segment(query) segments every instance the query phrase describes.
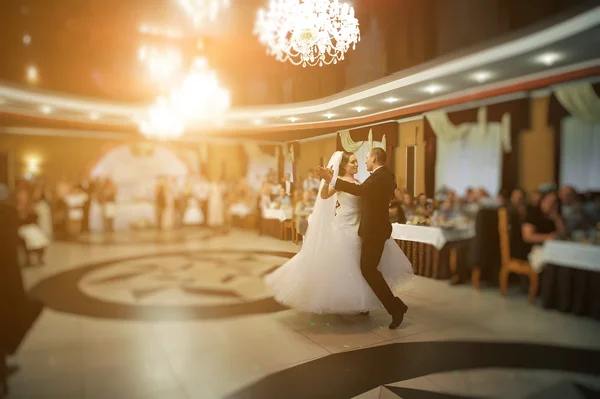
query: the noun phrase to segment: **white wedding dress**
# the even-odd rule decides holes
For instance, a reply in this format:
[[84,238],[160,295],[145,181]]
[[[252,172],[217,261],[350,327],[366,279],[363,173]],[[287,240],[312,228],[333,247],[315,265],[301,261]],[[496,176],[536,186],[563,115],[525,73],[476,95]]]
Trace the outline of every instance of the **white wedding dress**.
[[[382,308],[381,303],[363,277],[360,269],[361,239],[358,235],[361,213],[362,198],[339,192],[327,200],[317,199],[302,249],[297,255],[265,278],[266,285],[274,292],[276,301],[295,309],[315,314],[353,314]],[[378,267],[392,291],[413,275],[412,265],[394,240],[390,238],[386,244]],[[335,153],[330,162],[331,168],[339,165],[340,153],[338,157]]]

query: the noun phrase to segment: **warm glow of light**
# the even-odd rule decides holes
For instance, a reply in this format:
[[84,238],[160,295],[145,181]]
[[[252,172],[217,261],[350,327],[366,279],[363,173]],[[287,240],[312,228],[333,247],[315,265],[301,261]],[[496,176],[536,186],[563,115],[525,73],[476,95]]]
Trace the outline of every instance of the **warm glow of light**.
[[26,78],[29,83],[37,83],[39,79],[38,68],[32,65],[27,67],[26,72]]
[[147,24],[143,24],[138,28],[139,32],[146,35],[164,37],[172,39],[180,39],[184,37],[182,31],[176,28],[170,27],[160,27]]
[[193,62],[189,74],[184,78],[179,87],[172,91],[169,99],[175,111],[186,121],[194,121],[215,118],[230,108],[231,104],[229,91],[220,86],[216,73],[208,67],[207,59],[198,56]]
[[555,63],[563,58],[561,54],[553,52],[550,52],[542,54],[536,58],[536,61],[543,64],[547,66],[551,66]]
[[43,114],[48,115],[52,113],[53,112],[53,108],[51,106],[45,105],[40,107],[40,110]]
[[149,109],[147,119],[140,122],[140,130],[148,139],[165,140],[171,140],[181,137],[184,131],[184,126],[177,114],[173,110],[165,98],[159,98],[155,104]]
[[290,117],[288,120],[293,123],[299,120],[297,119],[299,118],[294,117]]
[[264,122],[262,120],[258,119],[257,119],[253,121],[254,125],[260,125]]
[[295,65],[310,66],[335,64],[344,59],[346,53],[350,48],[354,49],[360,38],[359,22],[355,17],[353,8],[347,3],[336,0],[271,0],[267,9],[259,9],[253,33],[258,36],[259,42],[267,48],[267,54],[274,56],[279,62],[290,62]]
[[324,115],[327,119],[330,119],[336,115],[332,113],[328,113]]
[[28,174],[31,176],[35,175],[40,172],[39,171],[40,162],[40,158],[34,155],[30,155],[25,157],[25,162]]
[[214,21],[221,10],[230,7],[230,0],[177,0],[185,12],[190,18],[196,27],[201,27],[204,23]]
[[178,49],[172,47],[160,49],[152,46],[141,46],[138,52],[138,59],[145,64],[150,74],[151,78],[157,81],[166,81],[172,78],[181,71],[183,61],[181,53]]
[[352,109],[356,110],[355,111],[360,113],[361,112],[365,110],[367,108],[360,106],[358,106]]
[[493,77],[492,73],[488,71],[480,71],[471,75],[471,79],[474,80],[479,83],[483,83],[487,81]]
[[394,97],[389,97],[384,100],[384,101],[391,104],[391,103],[395,103],[395,102],[399,101],[399,99]]
[[432,84],[424,88],[424,92],[425,91],[430,94],[435,94],[441,91],[442,89],[443,88],[439,85],[435,84]]
[[22,39],[24,44],[26,45],[30,45],[32,40],[31,36],[29,34],[25,34]]
[[99,119],[100,117],[99,113],[95,112],[91,112],[89,115],[89,118],[94,121]]

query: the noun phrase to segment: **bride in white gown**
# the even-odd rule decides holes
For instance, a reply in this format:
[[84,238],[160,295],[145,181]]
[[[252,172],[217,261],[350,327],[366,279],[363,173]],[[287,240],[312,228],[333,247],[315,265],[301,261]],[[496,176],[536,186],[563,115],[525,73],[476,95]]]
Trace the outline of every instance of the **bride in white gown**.
[[[361,213],[362,199],[347,193],[337,192],[327,199],[317,198],[302,248],[298,254],[265,278],[266,285],[274,292],[276,301],[298,310],[319,314],[354,314],[382,308],[381,303],[363,277],[360,268],[361,239],[358,235]],[[390,238],[386,244],[378,267],[392,291],[413,274],[411,263],[394,240]],[[358,172],[358,163],[355,155],[339,151],[332,156],[328,165],[339,178],[351,182],[357,182],[352,176]],[[322,180],[319,193],[323,190],[324,183]]]

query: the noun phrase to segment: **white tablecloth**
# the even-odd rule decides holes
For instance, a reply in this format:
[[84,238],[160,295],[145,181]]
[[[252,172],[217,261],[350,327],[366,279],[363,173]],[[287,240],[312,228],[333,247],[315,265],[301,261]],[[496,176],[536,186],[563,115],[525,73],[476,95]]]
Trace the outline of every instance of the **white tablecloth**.
[[392,226],[392,239],[423,243],[431,245],[440,250],[444,247],[447,242],[467,240],[473,238],[475,234],[474,227],[447,229],[439,227],[411,225],[395,223]]
[[288,220],[292,218],[292,213],[293,213],[291,208],[277,209],[272,209],[268,208],[270,209],[263,209],[263,218],[268,219],[274,219],[284,222],[282,221]]
[[530,252],[529,259],[531,266],[538,272],[542,270],[545,264],[551,264],[578,269],[593,271],[600,271],[600,246],[566,241],[554,240],[546,242],[543,246],[536,247]]
[[253,209],[249,206],[245,204],[241,203],[235,203],[237,204],[233,204],[230,208],[230,212],[231,214],[239,217],[244,218],[252,214],[253,213]]

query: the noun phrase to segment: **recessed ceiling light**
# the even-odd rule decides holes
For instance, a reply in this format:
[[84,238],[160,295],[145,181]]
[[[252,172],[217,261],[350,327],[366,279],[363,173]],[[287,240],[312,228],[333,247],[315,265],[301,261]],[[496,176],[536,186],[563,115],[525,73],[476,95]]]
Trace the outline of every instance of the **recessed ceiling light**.
[[258,119],[257,119],[253,121],[254,125],[260,125],[262,124],[262,120]]
[[330,119],[336,115],[332,113],[328,113],[324,115],[327,119]]
[[37,68],[34,66],[28,66],[26,70],[26,77],[28,82],[32,83],[36,83],[38,80],[39,76]]
[[536,58],[536,61],[543,64],[547,66],[551,66],[552,65],[564,57],[561,54],[553,52],[549,52],[547,53],[542,54]]
[[95,112],[91,112],[89,115],[89,118],[94,121],[99,119],[100,117],[99,113]]
[[29,45],[30,44],[32,39],[30,35],[29,34],[25,34],[22,39],[24,44],[27,45]]
[[384,101],[388,103],[394,103],[398,101],[399,101],[399,99],[394,97],[389,97],[384,100]]
[[352,109],[356,110],[355,111],[360,113],[361,112],[367,108],[360,106],[358,106]]
[[291,117],[287,119],[289,120],[289,121],[293,123],[297,121],[299,119],[295,117]]
[[432,84],[424,88],[424,91],[430,94],[434,94],[439,92],[443,89],[442,88],[440,85],[434,84]]
[[40,107],[40,110],[43,114],[48,115],[52,113],[53,112],[53,108],[51,106],[45,105]]
[[479,83],[482,83],[492,78],[493,74],[491,72],[485,71],[480,71],[471,75],[472,79]]

